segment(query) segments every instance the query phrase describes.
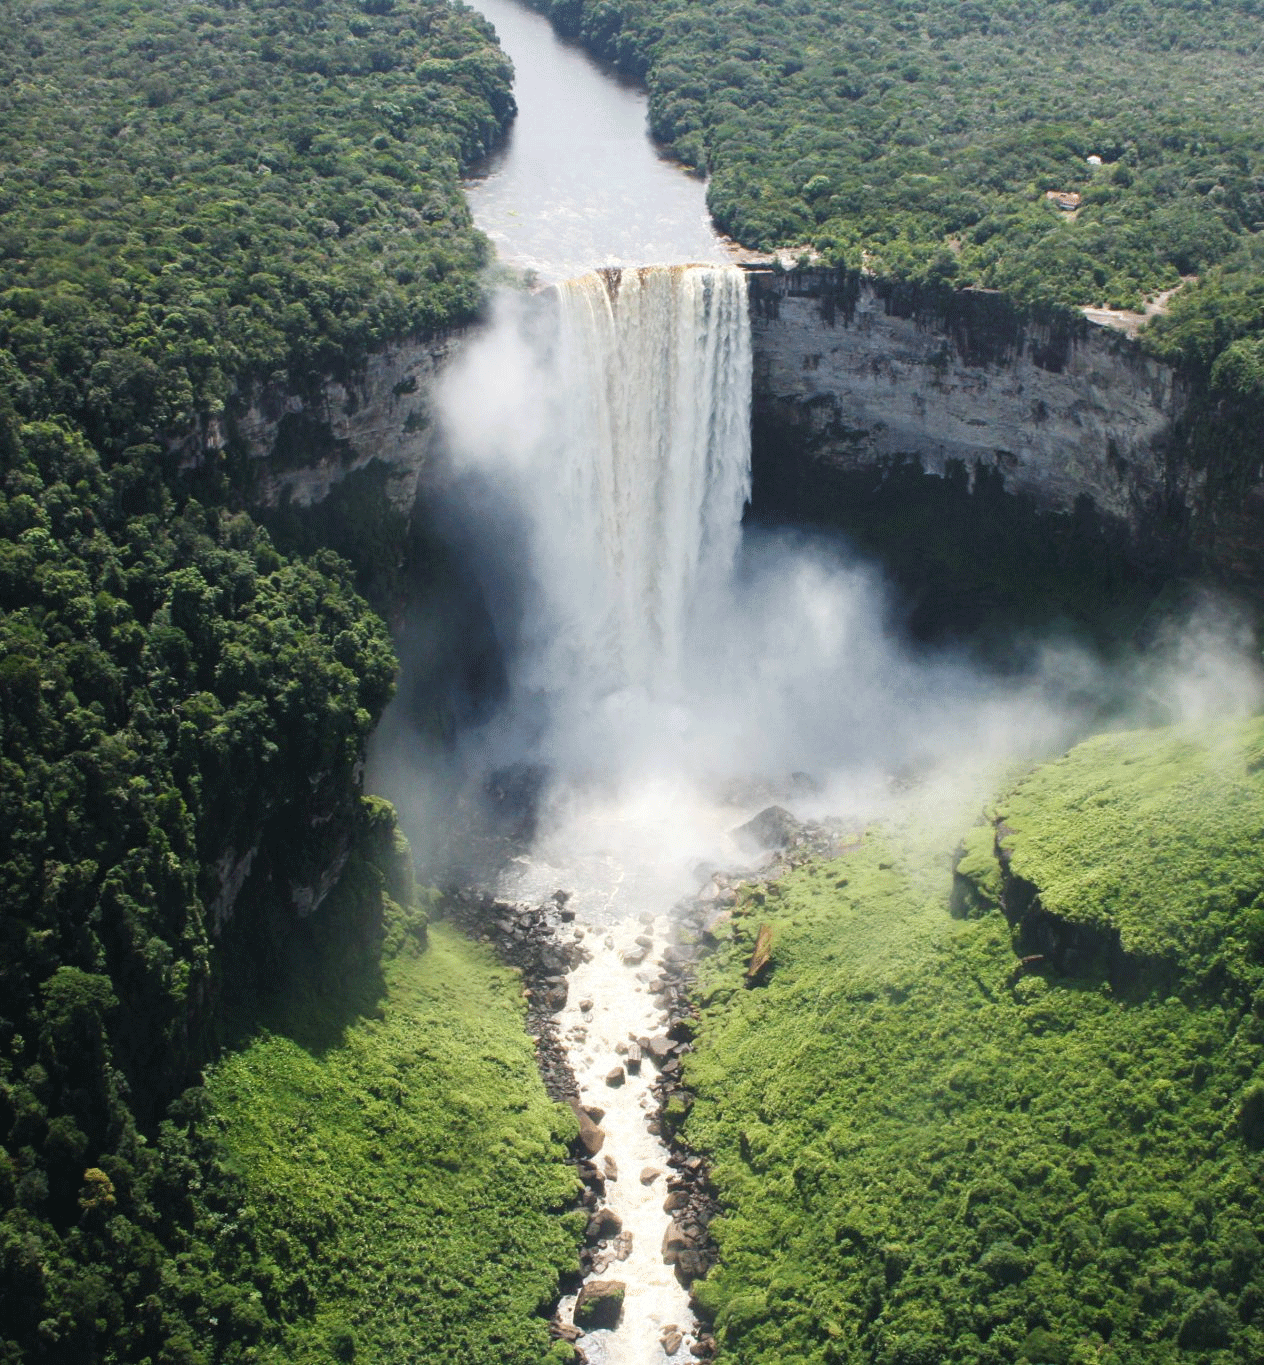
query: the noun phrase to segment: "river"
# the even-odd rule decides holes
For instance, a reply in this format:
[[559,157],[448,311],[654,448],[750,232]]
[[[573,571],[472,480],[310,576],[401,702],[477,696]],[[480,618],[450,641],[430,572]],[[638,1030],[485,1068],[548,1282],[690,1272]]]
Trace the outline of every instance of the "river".
[[601,266],[724,261],[727,255],[706,214],[704,183],[659,155],[647,134],[647,100],[643,89],[598,63],[577,46],[560,40],[544,17],[510,0],[476,0],[472,7],[490,19],[515,68],[514,94],[519,110],[506,142],[465,188],[477,224],[495,242],[501,261],[535,273],[541,281],[559,281]]
[[[477,223],[494,239],[501,261],[549,287],[501,291],[488,326],[466,339],[435,391],[438,462],[429,495],[444,507],[454,577],[474,583],[503,676],[499,699],[430,750],[407,723],[408,678],[376,737],[370,780],[393,799],[427,877],[480,883],[506,900],[545,906],[562,890],[589,958],[570,975],[568,1003],[554,1021],[585,1106],[601,1111],[604,1204],[622,1229],[595,1249],[593,1276],[626,1286],[619,1326],[585,1333],[579,1341],[591,1365],[655,1365],[688,1359],[698,1333],[687,1290],[663,1256],[665,1241],[698,1235],[667,1212],[669,1155],[653,1132],[655,1065],[626,1066],[629,1051],[664,1032],[659,974],[678,902],[727,898],[748,857],[734,831],[763,807],[779,803],[800,821],[833,817],[854,829],[896,803],[918,802],[922,825],[969,826],[1002,754],[1056,744],[1069,718],[1051,699],[1066,678],[1088,677],[1052,654],[1048,674],[1023,681],[987,679],[963,656],[912,654],[897,638],[880,574],[829,540],[742,527],[750,485],[751,341],[745,279],[705,220],[704,184],[658,156],[647,135],[645,96],[554,36],[546,20],[508,0],[478,0],[516,66],[519,115],[508,144],[467,188]],[[426,637],[412,658],[443,653]],[[517,842],[495,826],[508,811]]]
[[[617,309],[608,306],[606,285],[586,273],[598,268],[725,262],[725,247],[709,225],[703,182],[659,156],[648,136],[645,92],[558,38],[545,18],[508,0],[476,0],[514,63],[517,118],[505,144],[466,187],[475,220],[495,243],[500,261],[558,289],[562,318],[555,354],[513,348],[520,318],[507,300],[488,341],[467,360],[469,392],[449,391],[445,407],[449,445],[459,452],[470,412],[493,418],[492,468],[526,443],[522,400],[505,376],[533,376],[523,387],[561,396],[511,498],[526,524],[540,641],[510,659],[514,698],[552,697],[548,744],[532,746],[557,775],[536,845],[505,868],[498,889],[506,897],[539,902],[564,887],[592,957],[572,974],[568,1003],[556,1022],[584,1104],[601,1111],[604,1206],[619,1218],[622,1234],[599,1245],[590,1278],[626,1285],[620,1326],[586,1332],[579,1343],[592,1365],[647,1365],[688,1358],[697,1333],[687,1291],[663,1258],[669,1154],[652,1130],[654,1066],[623,1067],[630,1041],[662,1033],[664,1015],[650,987],[669,937],[668,906],[698,882],[689,869],[699,850],[694,839],[679,845],[679,788],[659,776],[628,786],[619,760],[605,767],[602,752],[624,755],[639,718],[663,713],[647,701],[655,675],[677,665],[701,519],[716,524],[722,574],[731,561],[749,480],[749,355],[692,354],[696,340],[712,335],[713,273],[629,275]],[[686,467],[730,469],[674,518],[664,516],[689,478]],[[746,339],[745,290],[725,272],[730,317],[721,331]],[[613,783],[576,780],[560,751],[578,744]],[[715,389],[726,415],[710,439],[691,418]],[[720,838],[733,813],[723,812],[714,832]],[[580,714],[592,710],[602,718],[595,730]],[[573,1295],[560,1306],[564,1319],[575,1312]]]

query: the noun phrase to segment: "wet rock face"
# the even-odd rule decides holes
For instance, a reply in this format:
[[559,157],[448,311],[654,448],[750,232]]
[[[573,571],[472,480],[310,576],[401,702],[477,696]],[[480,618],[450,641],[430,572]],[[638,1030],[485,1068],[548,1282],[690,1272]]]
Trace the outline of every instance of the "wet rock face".
[[[491,773],[483,786],[490,813],[505,840],[514,845],[529,845],[537,830],[540,803],[548,773],[546,768],[538,764],[517,763]],[[566,901],[558,901],[555,894],[554,904],[560,912]]]
[[440,375],[459,353],[466,336],[460,331],[422,341],[401,341],[386,346],[366,357],[353,373],[326,376],[322,384],[302,394],[264,383],[238,395],[238,410],[230,424],[221,418],[203,419],[179,443],[183,468],[195,467],[217,455],[234,440],[254,463],[257,505],[275,508],[287,500],[302,508],[321,502],[346,476],[376,460],[386,466],[386,493],[392,505],[406,514],[410,512],[432,453],[431,418],[432,394]]

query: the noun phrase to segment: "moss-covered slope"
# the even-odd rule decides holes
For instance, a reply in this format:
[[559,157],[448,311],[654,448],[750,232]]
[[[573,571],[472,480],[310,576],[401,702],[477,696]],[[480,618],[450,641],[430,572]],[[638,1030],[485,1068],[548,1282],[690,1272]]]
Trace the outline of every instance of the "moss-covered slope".
[[995,815],[999,855],[1005,871],[1005,899],[1013,914],[1043,913],[1066,924],[1116,935],[1125,955],[1171,962],[1196,981],[1215,969],[1254,989],[1256,940],[1264,930],[1264,825],[1264,726],[1255,719],[1212,735],[1149,731],[1104,735],[1082,744],[1058,762],[1044,766],[998,803]]
[[[1264,1253],[1259,1242],[1264,1028],[1240,987],[1259,959],[1246,844],[1227,835],[1252,819],[1264,782],[1250,767],[1262,728],[1256,723],[1201,739],[1176,734],[1100,739],[1033,777],[1001,805],[1016,831],[1003,841],[1012,862],[1048,879],[1055,904],[1075,905],[1071,871],[1097,866],[1101,913],[1128,925],[1142,918],[1122,904],[1136,850],[1166,844],[1180,813],[1186,858],[1160,863],[1166,941],[1228,944],[1243,967],[1237,976],[1174,968],[1174,992],[1113,989],[1103,957],[1081,956],[1068,976],[1051,959],[1023,965],[1023,935],[995,908],[1006,882],[987,826],[964,865],[976,887],[975,918],[951,917],[951,858],[931,858],[874,833],[851,855],[800,872],[747,900],[705,974],[699,1045],[686,1070],[697,1097],[686,1128],[690,1141],[709,1153],[725,1215],[716,1226],[722,1261],[699,1289],[728,1360],[747,1362],[1140,1362],[1249,1360],[1264,1352]],[[754,937],[765,923],[773,932],[773,967],[764,986],[742,984]],[[1097,813],[1131,810],[1132,830],[1113,844]],[[1081,834],[1049,848],[1038,832],[1074,826]],[[1264,861],[1256,860],[1255,890],[1264,889]],[[1219,919],[1204,929],[1210,898]]]

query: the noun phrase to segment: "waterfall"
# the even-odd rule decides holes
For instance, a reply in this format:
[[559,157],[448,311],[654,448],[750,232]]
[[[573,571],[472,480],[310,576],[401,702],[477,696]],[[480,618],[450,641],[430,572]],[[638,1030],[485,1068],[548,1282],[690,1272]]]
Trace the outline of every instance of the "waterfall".
[[742,511],[749,492],[751,354],[745,276],[735,268],[696,265],[602,270],[555,286],[559,317],[551,362],[553,392],[565,396],[538,469],[553,503],[548,521],[553,571],[547,574],[555,661],[573,679],[577,670],[604,691],[633,688],[657,695],[670,694],[680,680],[683,656],[696,611],[727,580],[738,542]]

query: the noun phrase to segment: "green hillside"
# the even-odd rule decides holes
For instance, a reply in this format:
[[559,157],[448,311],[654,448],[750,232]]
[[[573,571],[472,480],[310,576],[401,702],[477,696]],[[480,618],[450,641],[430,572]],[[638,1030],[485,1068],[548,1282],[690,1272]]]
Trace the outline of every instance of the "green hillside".
[[[745,897],[727,943],[705,968],[701,1031],[685,1077],[698,1094],[685,1131],[710,1157],[724,1215],[715,1227],[722,1259],[698,1293],[714,1316],[724,1359],[736,1362],[1045,1362],[1225,1362],[1257,1359],[1264,1349],[1264,1252],[1259,1239],[1264,1148],[1263,863],[1251,818],[1264,794],[1258,761],[1264,721],[1195,735],[1162,732],[1095,739],[1021,784],[969,841],[953,917],[951,861],[897,831],[872,831],[858,850]],[[760,926],[772,928],[772,972],[766,986],[745,986],[742,976]],[[1054,916],[1091,920],[1098,938],[1059,933]],[[1023,885],[1043,902],[1043,918],[1010,897]],[[1114,927],[1123,930],[1124,953],[1111,952]]]
[[[477,1357],[535,1361],[549,1347],[537,1306],[549,1296],[568,1244],[554,1210],[571,1188],[510,979],[441,933],[426,950],[426,912],[388,806],[359,795],[364,745],[393,690],[396,664],[384,625],[357,594],[349,565],[324,548],[302,557],[282,553],[217,470],[192,489],[179,469],[178,442],[260,380],[304,391],[325,372],[355,366],[375,343],[464,323],[477,311],[486,249],[459,195],[458,172],[493,143],[512,112],[508,65],[481,19],[439,1],[5,4],[0,34],[0,1260],[0,1361],[188,1365],[282,1359],[410,1360],[426,1331]],[[288,1184],[270,1145],[282,1136],[305,1151]],[[398,1308],[389,1321],[376,1311],[388,1273]],[[206,1089],[200,1070],[226,1043],[234,1043]],[[455,1125],[457,1074],[474,1127]],[[422,1254],[442,1216],[446,1256]],[[407,1197],[420,1180],[436,1203]]]

